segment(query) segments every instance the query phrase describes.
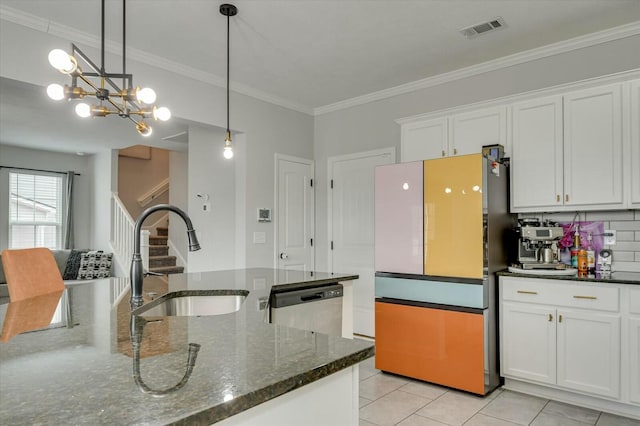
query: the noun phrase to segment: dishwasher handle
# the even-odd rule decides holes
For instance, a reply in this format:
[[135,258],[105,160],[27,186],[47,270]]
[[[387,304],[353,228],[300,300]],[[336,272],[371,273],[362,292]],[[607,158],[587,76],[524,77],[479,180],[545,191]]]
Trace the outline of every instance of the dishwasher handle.
[[304,302],[320,299],[324,298],[323,297],[323,293],[317,293],[315,294],[306,296],[302,296],[300,299]]
[[278,293],[272,293],[270,297],[272,309],[277,309],[289,306],[323,301],[329,299],[339,298],[343,297],[343,288],[341,284],[330,284],[317,287],[300,290],[285,291]]

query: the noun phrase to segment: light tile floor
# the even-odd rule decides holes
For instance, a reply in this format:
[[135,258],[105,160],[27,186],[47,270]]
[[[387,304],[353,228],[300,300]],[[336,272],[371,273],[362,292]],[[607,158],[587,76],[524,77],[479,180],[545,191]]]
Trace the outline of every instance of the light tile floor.
[[499,389],[484,398],[439,386],[403,377],[380,372],[374,368],[374,357],[360,364],[360,426],[460,426],[588,426],[640,426],[640,421],[506,390]]

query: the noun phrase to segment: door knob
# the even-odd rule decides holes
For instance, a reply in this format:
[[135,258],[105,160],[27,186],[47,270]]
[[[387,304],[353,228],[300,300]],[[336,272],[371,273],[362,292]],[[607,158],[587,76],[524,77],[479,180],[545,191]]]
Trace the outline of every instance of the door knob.
[[287,254],[283,252],[284,253],[280,253],[280,259],[284,259],[283,260],[288,258],[288,255]]

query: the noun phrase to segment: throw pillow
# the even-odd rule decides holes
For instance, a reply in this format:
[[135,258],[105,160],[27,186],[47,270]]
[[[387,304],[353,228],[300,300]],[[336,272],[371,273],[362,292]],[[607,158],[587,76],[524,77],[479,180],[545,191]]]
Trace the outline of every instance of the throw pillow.
[[72,250],[68,257],[63,275],[63,280],[74,280],[77,278],[80,267],[83,252],[86,253],[90,250]]
[[78,273],[77,279],[81,280],[85,279],[106,278],[111,276],[112,253],[105,253],[102,251],[89,251],[91,252],[82,253],[81,258],[80,267]]

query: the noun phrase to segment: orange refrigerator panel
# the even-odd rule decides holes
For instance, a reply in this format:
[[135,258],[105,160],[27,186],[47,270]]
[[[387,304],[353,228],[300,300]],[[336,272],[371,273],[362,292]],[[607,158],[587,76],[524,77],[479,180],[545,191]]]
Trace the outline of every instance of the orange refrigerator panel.
[[483,246],[483,163],[481,154],[468,155],[424,161],[424,269],[426,275],[471,278],[483,278],[484,251]]
[[479,394],[485,394],[484,377],[484,323],[482,314],[437,309],[380,302],[375,302],[376,350],[376,368],[381,370]]

